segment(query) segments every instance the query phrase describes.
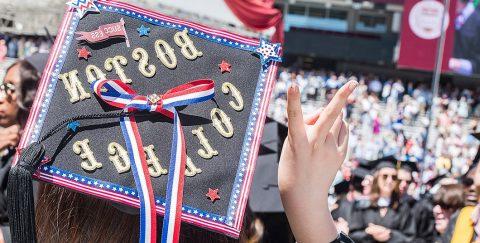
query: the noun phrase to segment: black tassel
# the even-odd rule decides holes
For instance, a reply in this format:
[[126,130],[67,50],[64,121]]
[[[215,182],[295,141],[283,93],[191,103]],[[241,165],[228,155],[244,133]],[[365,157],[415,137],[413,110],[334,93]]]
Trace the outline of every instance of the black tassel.
[[40,164],[45,154],[45,150],[42,144],[38,143],[33,143],[21,152],[20,159],[16,166],[12,167],[9,173],[7,192],[8,200],[8,211],[12,241],[15,243],[35,243],[36,239],[34,199],[33,193],[32,176]]

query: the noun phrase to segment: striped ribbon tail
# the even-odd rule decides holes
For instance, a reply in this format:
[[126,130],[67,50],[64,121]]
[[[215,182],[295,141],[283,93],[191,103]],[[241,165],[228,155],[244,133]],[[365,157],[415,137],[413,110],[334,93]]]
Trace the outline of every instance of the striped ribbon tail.
[[149,173],[142,142],[134,116],[130,116],[126,117],[121,117],[120,120],[123,136],[124,136],[129,155],[130,161],[132,161],[131,166],[140,202],[140,238],[139,242],[143,242],[147,243],[151,242],[155,243],[157,238],[156,215],[155,203],[153,190],[151,184]]
[[174,128],[171,152],[171,158],[169,168],[169,172],[166,197],[166,202],[165,215],[163,220],[162,237],[162,243],[178,242],[179,238],[181,219],[181,211],[183,195],[183,189],[186,158],[186,149],[183,131],[177,112],[175,110],[174,115]]
[[159,113],[174,120],[173,138],[171,152],[166,198],[165,214],[163,222],[162,237],[162,243],[178,242],[180,233],[184,178],[186,159],[186,148],[183,130],[176,108],[182,106],[203,102],[209,100],[214,97],[214,80],[197,80],[183,84],[169,90],[162,95],[153,94],[147,96],[137,95],[133,89],[119,80],[99,80],[92,83],[91,88],[97,96],[109,105],[128,111],[130,115],[120,119],[122,131],[128,149],[130,160],[134,162],[131,165],[140,202],[140,242],[156,242],[156,211],[155,200],[140,134],[133,113],[137,111],[146,111],[154,113]]

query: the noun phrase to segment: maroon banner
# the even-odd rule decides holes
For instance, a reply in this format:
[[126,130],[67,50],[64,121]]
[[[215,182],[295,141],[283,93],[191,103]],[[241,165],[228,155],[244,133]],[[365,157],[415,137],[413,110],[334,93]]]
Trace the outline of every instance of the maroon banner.
[[[418,69],[419,70],[430,71],[434,70],[437,45],[439,41],[441,33],[441,22],[444,9],[444,5],[442,1],[432,0],[406,0],[404,7],[400,43],[400,52],[399,59],[397,64],[398,68]],[[448,71],[448,60],[451,58],[454,41],[454,25],[456,0],[450,0],[449,14],[445,18],[445,27],[446,35],[442,66],[442,71]]]
[[125,30],[123,17],[119,22],[99,26],[97,30],[87,32],[79,31],[74,33],[80,35],[75,39],[81,41],[83,40],[89,43],[96,43],[104,41],[111,38],[124,37],[126,40],[127,47],[130,47],[127,34]]

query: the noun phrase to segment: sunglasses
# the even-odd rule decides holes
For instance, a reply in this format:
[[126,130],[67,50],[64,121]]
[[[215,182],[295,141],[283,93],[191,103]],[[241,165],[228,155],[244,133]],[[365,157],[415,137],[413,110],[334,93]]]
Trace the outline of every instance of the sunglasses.
[[391,174],[383,174],[379,176],[384,180],[387,180],[389,177],[393,180],[397,180],[397,175]]
[[4,83],[0,85],[0,98],[8,97],[13,95],[15,93],[16,89],[15,85],[14,85],[10,83]]
[[474,184],[474,180],[471,178],[467,178],[469,177],[462,179],[462,183],[465,187],[469,187],[473,185]]

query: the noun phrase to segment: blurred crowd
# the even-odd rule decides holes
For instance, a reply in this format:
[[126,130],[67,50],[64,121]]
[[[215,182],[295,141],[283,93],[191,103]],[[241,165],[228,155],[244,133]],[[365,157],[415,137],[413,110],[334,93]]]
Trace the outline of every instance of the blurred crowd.
[[23,36],[5,35],[0,37],[0,62],[6,57],[13,58],[21,58],[26,57],[38,52],[43,53],[48,52],[51,46],[51,42],[45,37],[41,36]]
[[373,160],[386,155],[395,155],[413,161],[421,161],[425,171],[423,181],[427,180],[439,172],[443,173],[450,172],[457,176],[465,173],[476,154],[478,143],[471,133],[480,129],[477,119],[480,115],[480,107],[478,97],[480,90],[461,89],[452,85],[443,85],[440,89],[440,98],[434,100],[435,104],[432,128],[429,132],[429,142],[425,145],[427,132],[429,125],[429,113],[432,106],[432,93],[428,84],[396,79],[382,79],[374,75],[353,74],[337,73],[323,70],[307,71],[302,70],[294,71],[284,68],[280,70],[272,100],[269,115],[279,122],[286,122],[285,110],[287,89],[292,82],[296,82],[301,90],[304,109],[307,113],[320,107],[328,102],[339,87],[351,79],[356,79],[360,84],[356,91],[349,99],[349,103],[345,116],[350,124],[350,146],[349,157],[352,162],[359,159]]

